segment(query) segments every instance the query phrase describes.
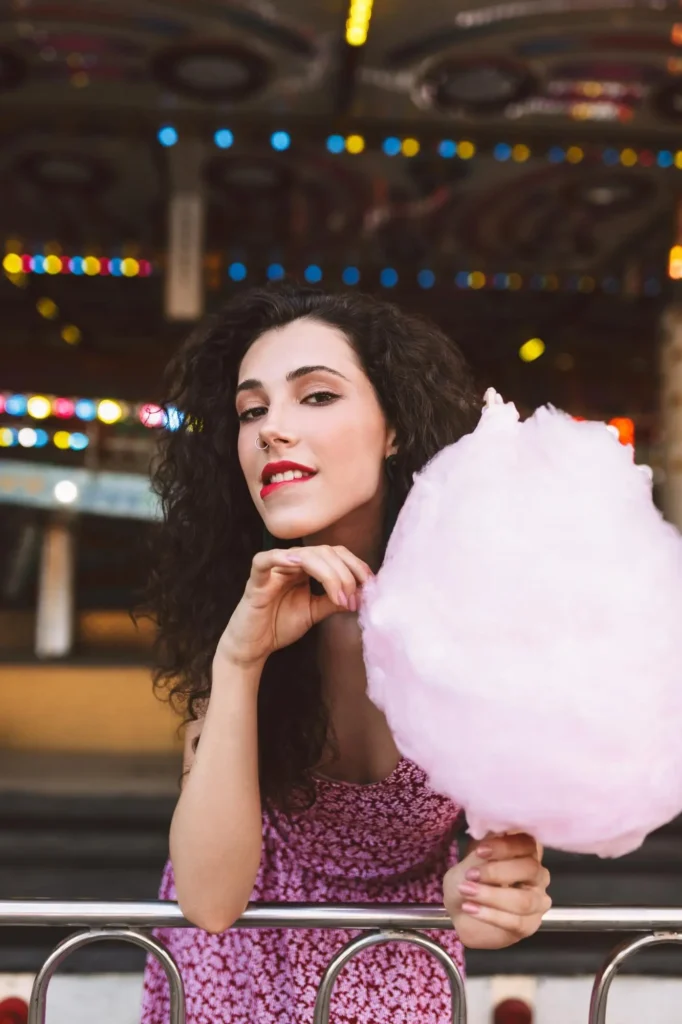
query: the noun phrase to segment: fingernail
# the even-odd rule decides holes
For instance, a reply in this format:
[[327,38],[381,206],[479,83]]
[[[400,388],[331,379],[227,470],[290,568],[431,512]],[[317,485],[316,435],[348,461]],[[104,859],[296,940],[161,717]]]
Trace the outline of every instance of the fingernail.
[[342,589],[338,594],[337,603],[341,604],[343,607],[348,608],[349,606],[348,598],[347,598],[345,593]]
[[492,847],[486,845],[482,845],[477,847],[475,851],[475,855],[483,859],[490,857],[493,853]]
[[302,556],[295,554],[287,554],[287,561],[293,564],[302,564]]
[[349,609],[353,612],[357,612],[357,600],[355,594],[352,594],[348,599],[348,605]]
[[479,891],[479,886],[473,883],[465,882],[458,885],[458,890],[462,895],[467,896],[475,896]]
[[481,872],[477,869],[474,868],[467,871],[465,875],[466,879],[472,882],[476,882],[480,881],[481,876]]
[[462,903],[462,911],[467,914],[474,916],[479,914],[480,910],[479,906],[473,903],[467,902]]

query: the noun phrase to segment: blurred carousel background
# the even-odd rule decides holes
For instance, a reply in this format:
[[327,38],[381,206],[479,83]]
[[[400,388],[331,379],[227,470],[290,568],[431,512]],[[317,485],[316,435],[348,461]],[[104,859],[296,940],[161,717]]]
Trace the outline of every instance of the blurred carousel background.
[[[671,0],[390,0],[251,1],[3,0],[0,9],[0,735],[0,897],[154,898],[179,776],[178,721],[151,693],[150,629],[129,619],[145,579],[147,542],[158,514],[145,477],[157,434],[177,424],[159,409],[162,367],[197,320],[244,286],[288,276],[336,289],[367,289],[436,319],[465,348],[483,388],[491,384],[526,412],[549,401],[577,416],[608,421],[654,471],[655,497],[670,519],[682,526],[682,108],[682,7]],[[590,978],[613,937],[544,935],[506,952],[469,956],[472,1022],[566,1024],[585,1019]],[[676,904],[682,884],[682,824],[653,836],[642,851],[615,863],[553,855],[554,903]],[[94,1019],[134,1024],[139,996],[142,957],[128,948],[99,946],[79,954],[53,988],[51,1019],[76,1024]],[[673,1021],[682,992],[680,955],[665,948],[642,958],[614,992],[615,1022]],[[30,981],[56,936],[38,929],[0,930],[0,1024],[23,1024]]]

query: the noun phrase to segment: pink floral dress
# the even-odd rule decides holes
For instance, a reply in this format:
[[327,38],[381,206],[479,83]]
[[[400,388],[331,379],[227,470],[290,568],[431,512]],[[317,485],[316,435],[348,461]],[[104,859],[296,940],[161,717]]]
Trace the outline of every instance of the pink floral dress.
[[[404,758],[389,778],[376,784],[358,785],[316,779],[317,803],[290,823],[281,815],[265,815],[263,856],[252,897],[252,902],[409,903],[442,903],[442,877],[458,857],[454,833],[460,809],[430,789],[423,771]],[[175,957],[184,980],[187,1000],[187,1024],[311,1024],[318,985],[331,957],[358,931],[232,929],[218,936],[190,928],[156,932]],[[368,949],[354,958],[339,974],[331,1000],[331,1024],[447,1024],[451,1019],[449,986],[443,969],[431,955],[416,947],[396,943]],[[168,982],[156,961],[149,960],[145,976],[142,1024],[169,1024]],[[463,968],[462,947],[453,931],[430,933]],[[166,865],[159,898],[176,899],[171,864]]]

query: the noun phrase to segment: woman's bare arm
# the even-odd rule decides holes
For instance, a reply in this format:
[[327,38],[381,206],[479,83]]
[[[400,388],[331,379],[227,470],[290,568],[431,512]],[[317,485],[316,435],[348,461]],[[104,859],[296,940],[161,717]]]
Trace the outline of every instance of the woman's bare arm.
[[260,862],[262,837],[261,808],[258,777],[257,696],[262,668],[246,668],[217,655],[213,667],[212,692],[205,718],[188,726],[185,741],[183,789],[171,824],[170,849],[179,904],[186,917],[200,928],[215,933],[228,929],[245,909],[251,894]]
[[[172,821],[170,843],[178,900],[186,918],[209,932],[221,932],[233,924],[247,906],[260,863],[262,840],[262,822],[258,772],[257,693],[264,664],[272,653],[297,641],[316,623],[342,610],[349,611],[349,600],[372,575],[370,567],[344,547],[325,545],[263,551],[253,557],[250,575],[243,595],[220,638],[213,662],[212,692],[195,755],[192,751],[193,734],[188,743],[186,758],[190,768]],[[324,594],[316,597],[304,583],[312,577],[323,584]]]

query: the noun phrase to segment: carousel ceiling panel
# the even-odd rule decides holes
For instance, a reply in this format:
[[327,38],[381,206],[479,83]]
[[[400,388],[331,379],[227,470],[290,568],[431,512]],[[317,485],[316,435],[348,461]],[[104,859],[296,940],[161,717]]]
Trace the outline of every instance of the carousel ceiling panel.
[[433,266],[448,274],[467,271],[531,273],[538,270],[593,274],[623,271],[634,264],[660,271],[669,240],[670,222],[676,194],[674,180],[639,170],[606,167],[597,163],[577,167],[555,166],[543,160],[529,160],[522,166],[506,166],[482,157],[464,168],[426,162],[408,162],[408,175],[382,178],[383,190],[374,189],[374,201],[365,208],[361,230],[354,247],[365,256],[397,266]]
[[345,7],[342,0],[278,0],[278,4],[201,1],[190,3],[135,0],[75,0],[57,4],[35,0],[4,0],[0,6],[0,109],[46,104],[51,109],[60,105],[104,112],[109,108],[160,109],[169,113],[204,109],[316,113],[327,110],[330,78],[335,66]]
[[536,0],[494,3],[483,0],[435,0],[418,8],[406,0],[397,0],[389,5],[375,5],[357,97],[357,110],[367,116],[390,117],[423,123],[451,122],[479,127],[541,126],[592,125],[653,129],[670,134],[682,123],[682,13],[672,0]]
[[[608,165],[599,151],[570,149],[561,164],[547,159],[546,149],[514,151],[523,161],[503,160],[499,145],[470,159],[445,159],[425,149],[413,158],[391,158],[374,147],[357,156],[329,154],[322,140],[294,139],[289,151],[278,153],[255,133],[238,139],[227,152],[208,144],[199,174],[206,197],[206,247],[213,284],[218,288],[233,260],[264,267],[273,262],[299,273],[310,263],[326,266],[393,267],[415,273],[423,266],[451,276],[460,271],[617,273],[634,264],[664,273],[678,193],[678,169],[672,167]],[[55,241],[65,254],[120,256],[132,252],[163,270],[169,191],[168,150],[153,142],[120,137],[48,137],[33,133],[8,142],[0,154],[0,182],[5,200],[0,209],[0,238],[21,240],[24,252],[40,252]]]
[[207,243],[208,249],[243,242],[253,250],[270,251],[273,257],[295,248],[313,257],[354,243],[361,231],[366,212],[372,205],[375,180],[369,161],[344,162],[330,155],[318,144],[308,144],[304,140],[292,148],[291,154],[275,154],[270,147],[254,143],[234,153],[219,153],[207,160],[205,175],[209,190],[209,214],[207,218]]
[[144,247],[158,244],[164,235],[166,215],[164,192],[165,169],[161,148],[156,142],[131,136],[62,134],[29,130],[6,135],[0,151],[0,187],[3,199],[0,209],[0,231],[5,238],[21,238],[28,247],[56,240],[76,253],[92,245],[116,249],[131,240]]
[[[124,135],[19,130],[7,134],[0,150],[0,238],[19,240],[26,252],[38,252],[55,242],[69,254],[88,251],[112,256],[132,247],[160,261],[166,242],[170,185],[169,160],[173,151],[160,145],[153,133]],[[206,238],[208,248],[226,250],[243,244],[257,250],[302,248],[319,253],[357,238],[376,190],[384,190],[371,157],[346,162],[326,152],[323,142],[297,138],[290,151],[279,153],[273,149],[268,131],[241,133],[228,151],[206,138],[196,187],[207,197]],[[388,169],[399,182],[401,170],[388,161]]]

